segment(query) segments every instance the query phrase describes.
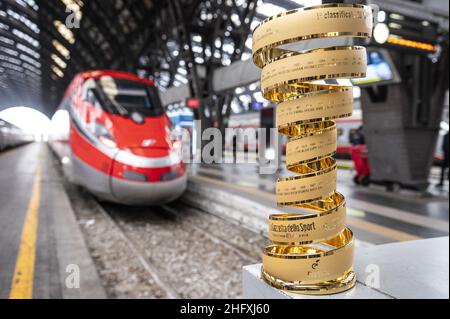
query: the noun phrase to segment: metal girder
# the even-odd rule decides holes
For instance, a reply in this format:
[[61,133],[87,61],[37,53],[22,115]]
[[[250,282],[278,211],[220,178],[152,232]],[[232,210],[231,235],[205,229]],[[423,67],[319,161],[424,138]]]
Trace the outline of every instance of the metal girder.
[[191,97],[191,92],[189,87],[186,83],[177,87],[172,87],[167,90],[168,91],[162,92],[160,94],[161,100],[164,106],[165,105],[166,106],[174,103],[182,101],[190,97]]
[[[214,93],[218,93],[253,83],[260,80],[260,76],[261,70],[255,66],[251,60],[244,61],[238,61],[227,67],[216,69],[212,77],[212,84]],[[292,50],[299,51],[307,50],[316,47],[341,46],[353,45],[353,39],[349,38],[337,38],[335,39],[316,39],[315,42],[309,41],[305,41],[288,46],[287,48]],[[166,105],[182,101],[190,97],[189,93],[184,86],[183,86],[169,88],[167,91],[160,94],[163,101]]]

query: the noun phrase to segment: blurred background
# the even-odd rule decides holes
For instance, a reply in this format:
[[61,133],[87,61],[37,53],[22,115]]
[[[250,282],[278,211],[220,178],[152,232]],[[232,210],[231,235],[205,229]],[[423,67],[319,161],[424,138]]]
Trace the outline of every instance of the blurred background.
[[[338,189],[348,198],[349,222],[362,247],[448,236],[448,192],[449,70],[448,2],[443,0],[380,0],[358,1],[282,0],[53,0],[0,0],[0,207],[0,224],[10,223],[12,231],[0,233],[0,297],[8,296],[14,264],[8,257],[16,254],[20,246],[20,232],[38,171],[42,187],[37,248],[38,260],[46,265],[37,270],[35,297],[67,296],[66,288],[52,282],[45,267],[56,269],[64,264],[58,252],[65,250],[59,243],[66,234],[79,234],[83,253],[73,257],[92,261],[92,276],[83,280],[97,283],[106,297],[241,297],[240,270],[243,265],[259,262],[261,248],[267,243],[266,221],[269,214],[277,209],[274,196],[277,177],[289,175],[284,166],[286,139],[275,135],[262,142],[250,139],[240,130],[233,136],[225,136],[225,129],[274,128],[274,104],[263,98],[260,89],[260,71],[252,62],[252,30],[266,18],[288,10],[331,2],[360,3],[373,5],[375,24],[372,40],[329,39],[327,45],[361,44],[368,47],[368,72],[366,78],[352,80],[355,101],[353,117],[338,120]],[[207,128],[217,128],[222,134],[220,158],[234,159],[239,155],[256,160],[248,164],[185,163],[177,152],[188,149],[193,157],[198,156],[209,141],[199,139]],[[281,158],[273,175],[259,175],[260,161]],[[74,220],[53,216],[62,208],[73,213]],[[50,243],[53,251],[45,255],[38,249]],[[298,49],[311,49],[308,44]]]

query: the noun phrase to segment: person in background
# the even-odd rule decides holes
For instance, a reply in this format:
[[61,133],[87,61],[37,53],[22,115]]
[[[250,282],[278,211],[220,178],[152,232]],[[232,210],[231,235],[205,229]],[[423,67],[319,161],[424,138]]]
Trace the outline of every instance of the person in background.
[[233,162],[236,163],[237,157],[237,132],[233,137],[232,145],[233,157]]
[[368,152],[365,140],[365,138],[362,125],[358,129],[351,133],[349,139],[352,146],[352,158],[356,172],[356,175],[353,180],[356,184],[366,186],[370,185],[370,169],[368,157]]
[[[443,159],[441,165],[441,171],[440,182],[437,186],[442,188],[444,184],[445,174],[446,171],[449,166],[449,132],[447,132],[447,133],[444,137],[442,145],[443,157]],[[447,173],[447,175],[447,180],[449,177]]]
[[363,132],[363,128],[361,125],[358,129],[350,133],[350,143],[354,146],[361,145],[365,145],[365,137]]

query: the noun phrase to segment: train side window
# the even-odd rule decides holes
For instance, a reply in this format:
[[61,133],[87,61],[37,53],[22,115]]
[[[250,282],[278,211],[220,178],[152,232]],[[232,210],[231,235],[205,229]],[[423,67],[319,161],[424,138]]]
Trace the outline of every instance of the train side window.
[[86,101],[95,107],[96,110],[101,110],[102,108],[100,104],[96,94],[94,91],[94,90],[91,89],[87,91],[86,96]]
[[94,105],[95,105],[96,101],[97,101],[94,93],[93,90],[88,90],[86,96],[86,101],[91,104]]
[[343,136],[343,132],[344,133],[342,128],[338,128],[337,130],[337,134],[339,138],[340,137]]

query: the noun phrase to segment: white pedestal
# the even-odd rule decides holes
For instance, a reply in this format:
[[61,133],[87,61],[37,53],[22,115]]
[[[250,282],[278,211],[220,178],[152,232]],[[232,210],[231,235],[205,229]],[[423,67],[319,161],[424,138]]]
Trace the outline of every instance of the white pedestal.
[[[415,298],[427,299],[432,298],[449,299],[449,237],[438,238],[390,244],[356,249],[356,261],[354,266],[358,281],[355,288],[344,293],[326,296],[309,296],[284,292],[267,285],[260,277],[261,264],[243,267],[243,298],[248,299],[309,299],[313,298],[332,299],[367,299],[372,298],[381,299],[392,298],[396,299]],[[375,287],[370,287],[373,283],[380,284]]]

